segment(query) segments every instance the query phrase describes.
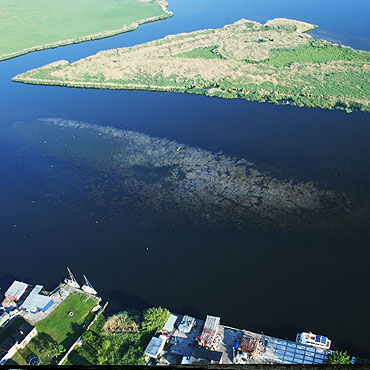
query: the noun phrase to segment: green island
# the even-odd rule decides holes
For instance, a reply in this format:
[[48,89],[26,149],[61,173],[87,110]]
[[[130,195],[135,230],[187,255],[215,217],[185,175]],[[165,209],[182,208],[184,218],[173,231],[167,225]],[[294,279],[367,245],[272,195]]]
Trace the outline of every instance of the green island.
[[42,0],[35,1],[23,0],[18,1],[0,0],[0,61],[35,51],[112,36],[121,33],[135,30],[141,24],[169,17],[173,13],[167,10],[167,2],[163,0],[107,0],[103,1],[95,0],[65,0],[61,2]]
[[162,39],[130,47],[104,51],[73,63],[63,60],[14,76],[13,81],[26,83],[86,88],[111,89],[133,89],[200,94],[224,98],[241,98],[246,100],[331,109],[370,111],[370,52],[355,50],[351,48],[312,38],[307,32],[317,27],[312,24],[278,17],[263,24],[243,19],[219,29],[209,29],[188,33],[167,36]]

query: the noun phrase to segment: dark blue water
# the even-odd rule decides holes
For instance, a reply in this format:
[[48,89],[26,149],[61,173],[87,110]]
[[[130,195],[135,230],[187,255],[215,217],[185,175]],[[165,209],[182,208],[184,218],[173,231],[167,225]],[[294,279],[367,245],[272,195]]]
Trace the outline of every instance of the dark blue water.
[[[310,330],[332,338],[334,348],[348,349],[354,355],[370,356],[369,321],[370,299],[367,291],[370,281],[368,266],[370,255],[370,115],[358,112],[348,115],[338,111],[327,111],[177,94],[127,91],[104,91],[35,86],[12,83],[9,79],[18,73],[61,59],[73,61],[105,49],[128,46],[162,37],[168,34],[222,26],[243,17],[262,22],[275,17],[286,17],[317,24],[321,27],[312,34],[361,49],[370,50],[370,31],[368,24],[370,5],[367,1],[305,1],[263,1],[227,0],[169,1],[169,9],[174,12],[174,18],[141,26],[137,31],[107,39],[30,54],[0,63],[0,200],[1,256],[0,279],[14,278],[42,284],[51,289],[64,277],[67,264],[79,278],[84,272],[96,288],[110,303],[111,312],[134,306],[162,305],[181,313],[220,315],[223,323],[292,339],[298,331]],[[103,181],[87,169],[48,155],[17,138],[12,128],[15,121],[30,121],[39,117],[60,117],[139,131],[157,137],[162,137],[216,152],[221,151],[236,158],[248,158],[278,177],[311,181],[350,194],[355,207],[334,226],[327,220],[320,221],[321,226],[303,230],[251,230],[217,229],[184,221],[177,223],[165,213],[147,217],[136,211],[134,198],[132,212],[124,208],[122,213],[112,213],[105,206],[107,194],[89,200],[84,192],[95,181]]]

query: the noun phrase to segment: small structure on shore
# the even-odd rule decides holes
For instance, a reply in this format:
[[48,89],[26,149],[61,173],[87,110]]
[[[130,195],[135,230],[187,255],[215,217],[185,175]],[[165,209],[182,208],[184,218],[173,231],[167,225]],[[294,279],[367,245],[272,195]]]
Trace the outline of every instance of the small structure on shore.
[[28,284],[21,282],[15,280],[5,293],[5,297],[13,301],[17,301],[21,298],[28,288]]
[[190,333],[195,323],[195,318],[187,315],[184,315],[178,328],[179,331],[183,333]]
[[0,328],[4,326],[5,326],[5,325],[10,318],[11,316],[8,312],[4,311],[3,310],[1,314],[0,312]]
[[36,313],[39,311],[45,312],[54,302],[52,298],[48,296],[39,293],[43,289],[43,285],[36,285],[24,302],[21,306],[20,308],[25,311],[32,313]]
[[146,355],[152,358],[157,359],[160,355],[162,352],[167,339],[167,337],[162,335],[158,337],[152,337],[151,341],[149,343],[144,352],[145,354]]
[[208,348],[213,349],[214,340],[219,327],[220,322],[220,318],[218,317],[207,315],[203,330],[199,338],[198,339],[198,345],[204,347]]
[[195,349],[194,349],[190,357],[189,364],[192,365],[214,364],[221,364],[222,362],[222,352],[215,351],[211,351],[207,349],[203,348],[197,348]]
[[170,314],[170,315],[162,330],[164,332],[171,333],[174,329],[175,324],[178,318],[179,317],[173,314]]

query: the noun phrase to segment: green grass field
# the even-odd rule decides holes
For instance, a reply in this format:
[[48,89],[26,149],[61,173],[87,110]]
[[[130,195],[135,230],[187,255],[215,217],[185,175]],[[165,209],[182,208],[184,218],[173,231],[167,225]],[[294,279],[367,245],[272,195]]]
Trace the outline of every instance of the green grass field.
[[[81,0],[77,1],[65,0],[61,2],[50,0],[20,0],[16,1],[6,0],[0,0],[0,60],[24,54],[27,50],[46,45],[66,40],[63,44],[69,44],[82,41],[77,39],[91,35],[95,35],[107,31],[121,28],[134,22],[144,23],[145,19],[153,17],[164,18],[169,16],[155,0],[147,2],[136,0]],[[122,30],[115,33],[125,32]]]
[[[52,340],[64,346],[67,350],[82,333],[82,325],[91,322],[93,315],[90,309],[96,305],[96,301],[90,299],[86,299],[85,295],[71,294],[48,316],[43,320],[35,324],[38,334],[24,349],[19,351],[13,356],[12,361],[20,365],[25,365],[28,355],[35,354],[39,356],[43,364],[49,363],[51,359],[43,356],[41,349],[41,342],[45,342]],[[68,315],[69,312],[73,312],[73,316]]]

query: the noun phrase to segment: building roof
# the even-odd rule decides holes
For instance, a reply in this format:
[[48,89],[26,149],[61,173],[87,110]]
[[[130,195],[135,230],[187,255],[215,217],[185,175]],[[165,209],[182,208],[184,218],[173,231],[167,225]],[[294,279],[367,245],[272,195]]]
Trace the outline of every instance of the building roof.
[[222,356],[222,352],[216,351],[211,351],[204,348],[196,348],[192,353],[191,357],[190,358],[190,364],[217,364],[221,363]]
[[154,337],[152,337],[152,338],[145,350],[145,354],[153,358],[157,358],[157,357],[162,351],[166,342],[166,338],[163,336],[158,337],[160,338]]
[[168,319],[166,323],[163,328],[163,331],[171,332],[174,328],[174,325],[176,321],[178,318],[178,316],[171,314]]
[[0,312],[0,327],[1,327],[9,320],[10,316],[10,314],[8,312],[4,311],[2,312]]
[[24,302],[21,307],[21,308],[30,312],[37,312],[37,311],[42,309],[52,301],[52,298],[38,293],[42,290],[43,286],[39,285],[36,285]]
[[15,280],[5,293],[5,296],[8,297],[12,297],[16,299],[16,300],[20,299],[20,298],[28,287],[28,284],[22,282],[16,281]]
[[271,361],[275,363],[294,364],[320,364],[324,363],[326,357],[327,351],[323,349],[287,340],[271,337],[266,336],[267,342],[265,349],[264,357],[267,361]]
[[180,324],[178,328],[180,332],[187,333],[189,333],[191,330],[194,324],[195,320],[196,319],[185,314],[182,319]]
[[201,336],[201,341],[210,344],[213,340],[219,327],[220,319],[219,317],[211,316],[207,315],[207,316]]
[[5,356],[5,355],[12,347],[16,342],[21,343],[28,334],[33,330],[34,326],[31,325],[23,320],[23,322],[14,330],[12,334],[3,340],[0,344],[0,359]]

